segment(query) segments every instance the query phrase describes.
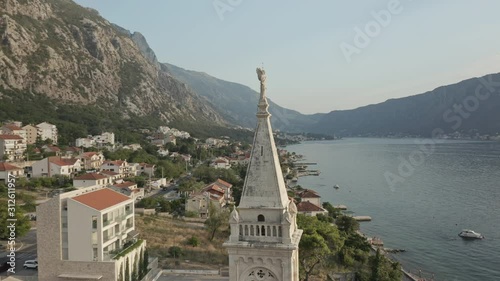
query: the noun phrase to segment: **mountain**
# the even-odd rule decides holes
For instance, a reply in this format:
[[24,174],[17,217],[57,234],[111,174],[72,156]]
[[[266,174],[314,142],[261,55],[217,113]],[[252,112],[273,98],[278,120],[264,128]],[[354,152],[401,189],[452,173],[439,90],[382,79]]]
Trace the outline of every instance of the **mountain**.
[[[255,117],[259,95],[260,94],[246,86],[236,83],[225,81],[214,77],[202,72],[190,71],[168,63],[163,63],[162,65],[168,73],[185,83],[195,92],[209,101],[213,107],[217,109],[224,118],[235,124],[245,127],[251,128],[255,127]],[[307,128],[315,123],[321,115],[305,115],[293,110],[287,109],[280,106],[268,99],[270,104],[269,110],[272,115],[272,120],[273,128],[291,132],[303,132],[308,130]]]
[[[344,136],[359,136],[415,135],[429,137],[435,129],[440,129],[447,134],[457,132],[469,135],[481,134],[497,135],[500,131],[500,72],[477,78],[468,79],[455,84],[440,87],[425,93],[408,97],[388,100],[380,104],[370,105],[351,110],[333,111],[321,117],[319,121],[311,127],[311,131]],[[487,90],[492,88],[493,94]]]
[[[72,137],[117,126],[122,122],[133,123],[142,119],[141,125],[174,124],[209,124],[219,126],[226,126],[227,122],[211,105],[194,93],[184,84],[165,71],[157,61],[154,53],[149,47],[137,43],[146,40],[140,33],[129,34],[101,17],[96,10],[84,8],[69,0],[0,0],[0,120],[15,119],[26,122],[39,122],[49,119],[63,127],[63,131],[80,122],[86,122],[79,133],[73,128]],[[84,115],[88,120],[83,120],[71,115]]]

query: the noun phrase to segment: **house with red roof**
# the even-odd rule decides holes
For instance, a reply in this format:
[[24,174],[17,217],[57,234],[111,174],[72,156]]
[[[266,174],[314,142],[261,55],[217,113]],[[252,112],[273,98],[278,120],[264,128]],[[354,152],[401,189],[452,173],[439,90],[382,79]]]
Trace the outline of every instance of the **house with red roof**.
[[116,191],[126,195],[135,200],[142,199],[144,196],[144,189],[142,188],[138,188],[138,187],[137,183],[129,181],[123,181],[121,182],[112,184],[110,188]]
[[328,214],[328,211],[327,211],[321,207],[314,204],[308,201],[302,201],[296,205],[298,213],[300,213],[304,214],[308,216],[315,216],[318,214]]
[[112,161],[104,161],[102,165],[100,167],[101,171],[112,171],[116,173],[121,174],[128,175],[130,171],[129,166],[126,160],[116,160]]
[[27,147],[25,139],[18,135],[0,134],[0,161],[4,160],[9,161],[22,161],[24,158],[24,153]]
[[101,174],[95,173],[86,173],[84,174],[73,178],[73,185],[75,188],[79,188],[95,186],[99,186],[103,187],[109,184],[111,184],[110,183],[107,176]]
[[[133,268],[143,257],[146,245],[146,241],[138,239],[138,233],[135,229],[134,202],[130,197],[108,188],[101,188],[90,187],[60,194],[37,207],[37,226],[38,280],[118,280],[126,274],[126,268]],[[128,280],[132,272],[128,270]]]
[[4,162],[0,162],[0,183],[2,182],[7,183],[7,182],[9,178],[8,176],[9,174],[15,177],[20,177],[24,176],[24,169],[14,165]]
[[1,134],[13,135],[17,135],[21,137],[26,140],[26,131],[22,128],[15,124],[11,123],[12,124],[6,124],[1,127],[0,126],[0,130]]
[[211,162],[210,166],[211,166],[217,169],[229,169],[231,166],[229,159],[228,159],[224,157],[218,157]]
[[82,165],[80,159],[72,158],[65,158],[58,156],[50,156],[52,157],[47,157],[34,163],[32,166],[32,177],[44,177],[46,176],[51,177],[57,175],[72,177],[77,173],[81,171]]
[[321,197],[317,192],[313,190],[306,189],[298,193],[298,195],[301,199],[301,202],[307,201],[317,206],[321,207]]
[[83,152],[77,157],[81,159],[84,169],[89,170],[99,170],[103,164],[105,160],[105,159],[104,155],[100,152]]

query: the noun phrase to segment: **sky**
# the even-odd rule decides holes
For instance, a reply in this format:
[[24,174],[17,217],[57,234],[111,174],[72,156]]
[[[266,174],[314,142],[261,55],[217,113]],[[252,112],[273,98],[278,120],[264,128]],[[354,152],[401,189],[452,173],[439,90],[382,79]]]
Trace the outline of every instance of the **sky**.
[[263,65],[267,72],[267,96],[280,105],[304,113],[314,113],[348,109],[421,93],[466,79],[500,71],[500,37],[498,33],[500,25],[500,0],[383,0],[362,1],[318,0],[314,1],[282,0],[98,0],[76,0],[80,5],[96,9],[104,18],[133,32],[137,31],[143,34],[161,62],[167,62],[186,69],[203,72],[221,79],[244,84],[258,91],[259,87],[255,69]]

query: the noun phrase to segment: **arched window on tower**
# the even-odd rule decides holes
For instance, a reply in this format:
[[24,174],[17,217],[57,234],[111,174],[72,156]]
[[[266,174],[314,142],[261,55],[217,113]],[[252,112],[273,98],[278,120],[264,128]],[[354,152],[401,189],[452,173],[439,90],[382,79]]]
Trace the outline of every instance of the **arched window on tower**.
[[259,222],[264,222],[265,220],[265,219],[264,215],[261,214],[257,216],[259,217],[257,218]]

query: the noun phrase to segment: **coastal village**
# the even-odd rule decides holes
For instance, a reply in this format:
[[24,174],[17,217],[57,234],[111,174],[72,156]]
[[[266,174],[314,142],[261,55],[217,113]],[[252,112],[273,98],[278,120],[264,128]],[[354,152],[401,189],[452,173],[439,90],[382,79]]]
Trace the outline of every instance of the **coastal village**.
[[[3,246],[7,258],[2,263],[6,275],[21,276],[20,272],[41,280],[155,280],[167,272],[173,274],[198,272],[215,275],[226,280],[258,266],[251,256],[269,253],[245,252],[242,257],[238,249],[248,249],[248,241],[273,242],[267,247],[276,247],[269,262],[282,261],[284,268],[260,269],[256,274],[268,275],[273,281],[276,273],[282,271],[287,280],[299,280],[298,259],[283,261],[283,257],[291,255],[298,257],[298,245],[303,230],[297,228],[296,215],[301,220],[316,218],[312,222],[340,228],[364,245],[370,245],[379,257],[378,247],[384,251],[381,239],[364,237],[359,231],[359,221],[371,220],[371,217],[354,217],[341,213],[348,207],[322,202],[318,192],[296,185],[299,176],[318,176],[322,171],[308,169],[313,163],[307,163],[302,155],[276,148],[270,127],[267,100],[262,89],[258,115],[259,125],[252,145],[226,137],[194,138],[187,132],[164,126],[139,130],[145,140],[141,143],[123,143],[116,141],[113,131],[75,139],[73,145],[58,144],[58,131],[55,125],[45,122],[35,125],[14,121],[4,122],[0,129],[0,180],[4,189],[16,195],[18,224],[24,223],[24,232],[16,232],[30,237],[30,241],[23,241],[24,251],[18,255],[17,267],[9,263],[9,251],[16,252],[12,245]],[[306,259],[313,258],[306,249],[301,253],[306,279],[352,280],[354,272],[344,271],[329,271],[319,279],[314,278],[314,268],[320,259],[308,266]],[[217,264],[212,263],[201,255],[192,249],[219,240],[229,252],[229,268],[226,254],[211,257]],[[260,212],[255,225],[247,223],[239,217],[250,215],[253,209]],[[266,221],[266,217],[276,220],[276,210],[285,210],[286,220]],[[162,230],[150,228],[166,222],[171,226]],[[169,241],[168,234],[185,232]],[[280,248],[282,243],[289,243],[291,251]],[[271,155],[271,160],[262,161],[262,155]],[[208,233],[207,237],[201,238],[200,231]],[[229,222],[229,231],[222,228]],[[281,208],[273,207],[279,200]],[[316,227],[304,231],[318,231]],[[189,237],[186,233],[198,233]]]

